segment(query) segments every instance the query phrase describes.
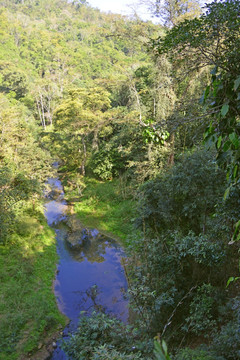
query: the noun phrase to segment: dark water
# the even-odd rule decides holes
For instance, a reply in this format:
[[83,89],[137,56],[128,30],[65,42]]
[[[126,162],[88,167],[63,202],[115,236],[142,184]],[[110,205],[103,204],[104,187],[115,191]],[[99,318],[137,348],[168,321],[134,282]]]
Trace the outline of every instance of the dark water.
[[[51,189],[47,196],[47,200],[45,206],[45,215],[49,225],[55,229],[57,242],[57,249],[59,256],[59,261],[57,274],[55,282],[55,293],[59,309],[70,319],[70,323],[63,333],[63,338],[76,329],[79,318],[83,312],[90,315],[93,310],[97,311],[102,310],[117,317],[126,322],[128,318],[128,304],[124,295],[127,288],[127,283],[121,261],[124,254],[120,246],[113,240],[100,234],[96,229],[79,231],[79,238],[84,237],[86,238],[82,246],[76,249],[72,248],[66,240],[71,232],[66,220],[71,215],[67,215],[68,206],[64,198],[64,192],[60,181],[56,178],[51,178],[48,182]],[[61,360],[68,359],[60,347],[62,341],[60,340],[57,348],[52,355],[52,359]]]

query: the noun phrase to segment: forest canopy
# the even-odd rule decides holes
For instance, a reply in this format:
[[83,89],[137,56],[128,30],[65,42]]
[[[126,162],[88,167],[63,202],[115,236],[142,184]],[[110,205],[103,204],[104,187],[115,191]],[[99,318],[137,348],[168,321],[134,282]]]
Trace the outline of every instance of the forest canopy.
[[[3,287],[0,303],[2,323],[0,345],[4,359],[20,359],[35,353],[48,332],[53,331],[64,322],[58,312],[51,288],[57,260],[54,237],[44,219],[43,208],[45,181],[53,174],[52,163],[57,160],[67,199],[75,203],[74,210],[81,219],[86,211],[89,222],[99,212],[113,235],[120,236],[128,256],[128,262],[125,268],[129,287],[128,296],[133,315],[132,323],[126,325],[101,313],[88,317],[82,317],[77,331],[63,347],[73,359],[88,359],[235,360],[240,359],[239,321],[240,317],[239,279],[240,175],[240,51],[240,5],[238,0],[226,0],[207,4],[203,12],[197,1],[173,0],[149,3],[153,13],[161,17],[161,25],[131,17],[102,12],[91,7],[86,1],[46,0],[2,0],[0,10],[0,241]],[[39,315],[27,307],[31,302],[39,307]],[[20,293],[18,306],[14,306],[14,291]],[[39,300],[34,298],[39,287]],[[46,266],[50,258],[52,267]]]

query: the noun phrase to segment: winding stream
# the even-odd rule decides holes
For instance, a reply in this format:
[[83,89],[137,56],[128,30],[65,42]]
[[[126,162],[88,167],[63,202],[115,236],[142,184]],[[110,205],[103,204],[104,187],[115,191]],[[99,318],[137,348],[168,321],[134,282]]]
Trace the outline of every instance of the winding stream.
[[[101,234],[95,229],[90,230],[82,228],[75,215],[70,214],[68,203],[64,199],[64,194],[62,184],[58,178],[52,178],[47,182],[51,189],[46,196],[45,212],[45,216],[49,225],[55,229],[57,242],[57,249],[59,257],[59,262],[54,287],[56,297],[59,309],[63,313],[70,319],[70,324],[63,330],[63,337],[67,337],[68,334],[76,329],[79,317],[82,311],[90,315],[93,310],[97,311],[102,310],[113,315],[126,322],[128,318],[128,312],[127,301],[124,296],[127,288],[127,282],[125,277],[124,270],[121,264],[121,259],[124,255],[122,248],[113,240]],[[61,341],[60,339],[51,359],[61,360],[68,359],[66,355],[60,348]]]

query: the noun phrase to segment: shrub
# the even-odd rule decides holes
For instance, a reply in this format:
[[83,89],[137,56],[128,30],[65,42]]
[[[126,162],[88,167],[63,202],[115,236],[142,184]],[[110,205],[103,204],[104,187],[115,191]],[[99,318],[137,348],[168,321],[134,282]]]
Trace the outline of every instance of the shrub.
[[109,359],[137,359],[141,359],[141,355],[147,356],[153,351],[153,342],[139,337],[140,332],[129,325],[125,325],[121,321],[111,317],[103,313],[98,313],[93,312],[91,316],[83,316],[80,318],[79,325],[77,332],[70,337],[71,338],[63,343],[63,347],[67,354],[74,360],[100,359],[104,360]]

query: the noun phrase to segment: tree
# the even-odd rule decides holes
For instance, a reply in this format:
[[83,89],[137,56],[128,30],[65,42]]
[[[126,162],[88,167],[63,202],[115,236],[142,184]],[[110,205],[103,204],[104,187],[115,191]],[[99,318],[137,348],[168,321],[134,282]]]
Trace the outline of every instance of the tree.
[[186,19],[190,19],[196,17],[200,15],[201,11],[200,5],[198,0],[187,1],[185,0],[156,0],[148,1],[142,0],[141,3],[146,4],[155,17],[156,15],[161,21],[165,25],[170,28],[185,20]]
[[143,185],[143,202],[141,207],[142,211],[141,213],[143,220],[148,227],[159,232],[165,229],[173,229],[178,230],[184,234],[193,231],[197,234],[201,233],[205,234],[207,231],[207,226],[209,219],[215,212],[215,205],[222,197],[224,186],[224,175],[223,171],[217,168],[214,160],[214,153],[199,150],[189,154],[186,154],[178,159],[178,163],[168,170],[168,172],[161,175]]
[[32,95],[34,98],[37,110],[37,113],[41,123],[42,127],[46,130],[46,125],[53,125],[53,113],[55,109],[57,100],[60,95],[60,90],[55,82],[50,78],[45,79],[41,79],[38,83],[35,81],[32,92]]
[[82,175],[85,175],[85,167],[87,156],[86,139],[90,132],[92,132],[100,120],[103,114],[110,106],[110,94],[104,89],[100,87],[95,87],[89,89],[81,88],[69,90],[67,98],[55,109],[56,131],[63,131],[67,137],[72,137],[72,143],[73,147],[72,149],[75,153],[75,160],[77,163],[81,162],[81,171]]
[[8,100],[5,95],[0,94],[0,153],[0,217],[1,227],[0,236],[1,242],[6,242],[10,234],[14,231],[16,223],[16,216],[24,203],[30,199],[32,200],[32,204],[34,207],[34,197],[39,196],[41,192],[40,182],[44,182],[49,174],[50,162],[48,155],[41,147],[39,143],[39,135],[38,128],[35,123],[33,117],[29,115],[28,109],[22,104],[14,99]]
[[240,167],[240,128],[239,124],[240,108],[240,94],[239,90],[240,82],[240,40],[239,36],[240,20],[239,16],[240,10],[240,5],[239,1],[233,0],[227,0],[207,5],[207,11],[200,18],[184,22],[175,27],[168,32],[165,38],[161,37],[154,44],[155,50],[160,54],[170,52],[172,61],[176,64],[182,62],[184,57],[187,61],[189,71],[198,69],[202,67],[210,67],[211,73],[211,80],[207,87],[201,100],[204,106],[202,116],[210,116],[209,125],[206,130],[205,139],[215,143],[218,153],[218,161],[228,172],[228,177],[234,185],[239,183]]
[[3,93],[10,94],[17,99],[23,98],[26,95],[27,91],[27,77],[25,73],[14,65],[13,63],[4,61],[0,61],[0,92],[5,92]]

